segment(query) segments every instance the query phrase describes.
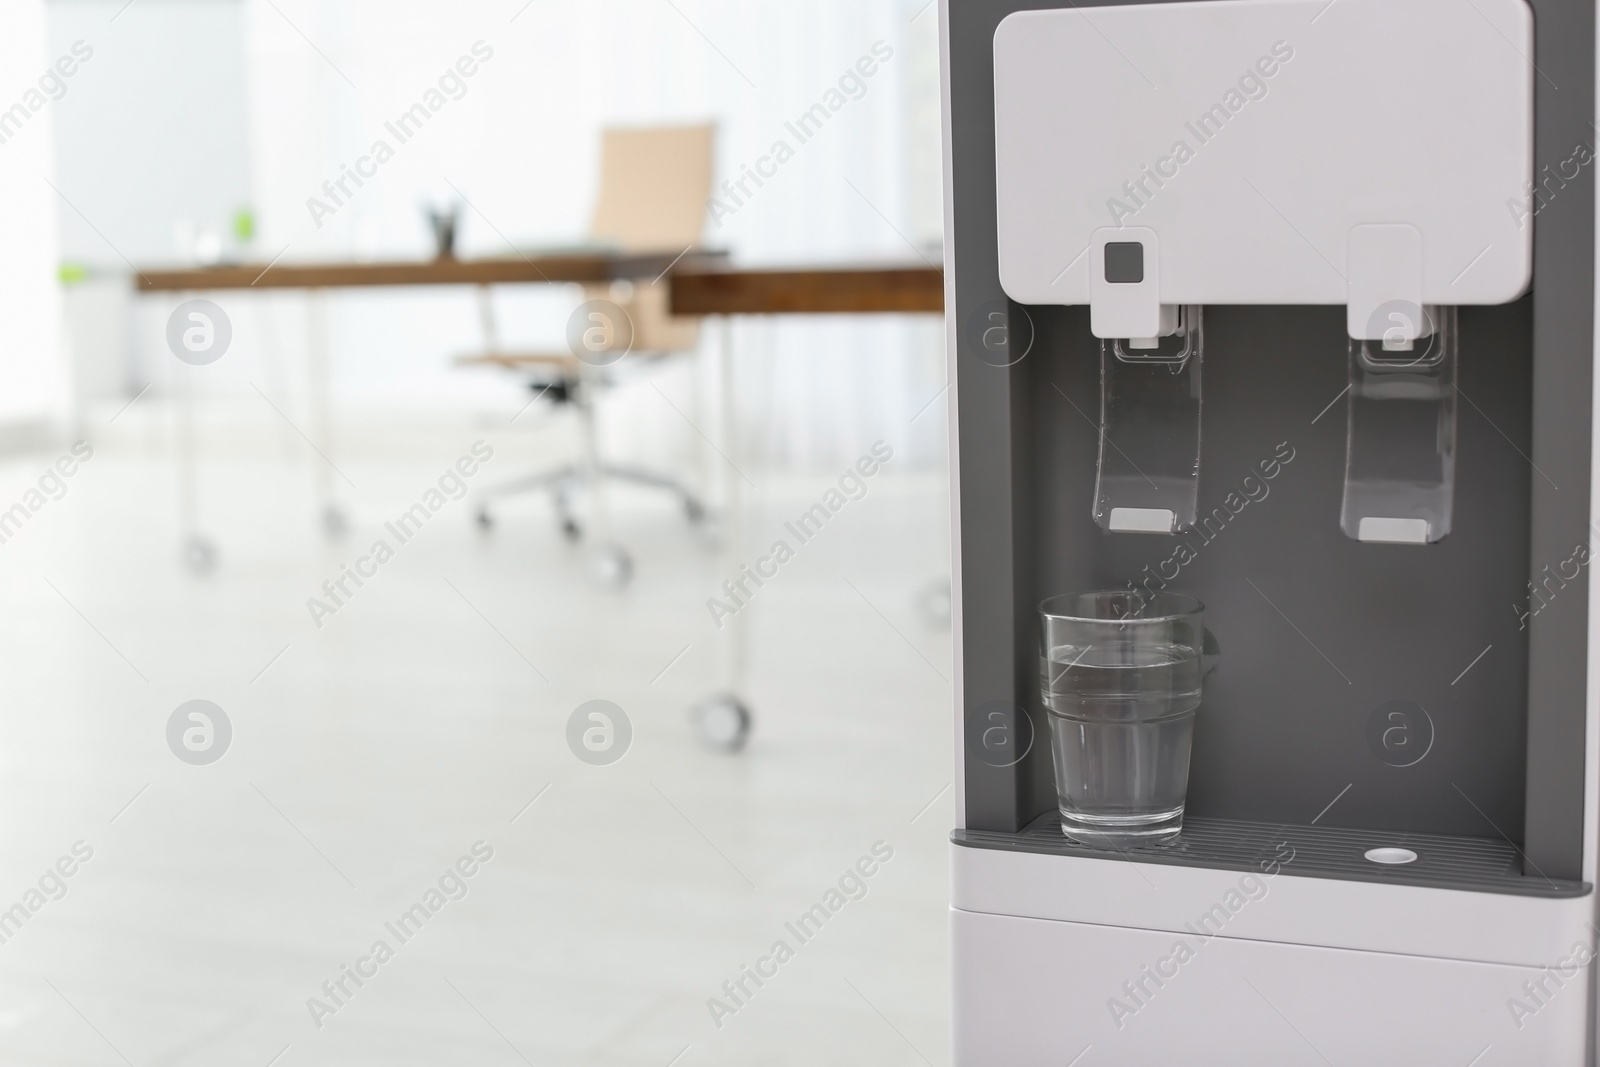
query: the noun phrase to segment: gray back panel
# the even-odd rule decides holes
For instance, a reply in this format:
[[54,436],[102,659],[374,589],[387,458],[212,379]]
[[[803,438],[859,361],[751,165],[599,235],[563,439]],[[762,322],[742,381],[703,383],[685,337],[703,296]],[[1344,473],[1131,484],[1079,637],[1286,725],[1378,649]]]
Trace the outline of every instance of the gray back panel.
[[[1205,599],[1223,653],[1197,727],[1190,804],[1199,815],[1515,839],[1550,878],[1580,877],[1587,582],[1580,574],[1522,629],[1519,617],[1531,571],[1563,562],[1587,535],[1592,335],[1593,190],[1586,168],[1551,197],[1536,219],[1536,292],[1510,307],[1463,309],[1455,531],[1439,545],[1419,549],[1355,544],[1338,531],[1346,413],[1342,401],[1320,416],[1347,381],[1342,308],[1207,308],[1202,513],[1218,504],[1285,441],[1296,458],[1211,539],[1190,534],[1196,557],[1170,585]],[[960,467],[967,826],[1016,832],[1054,803],[1044,716],[1037,700],[1034,604],[1048,593],[1125,583],[1172,555],[1175,538],[1102,534],[1090,520],[1097,436],[1098,352],[1083,308],[1026,308],[1035,336],[1030,355],[1011,368],[996,367],[981,346],[981,326],[998,301],[993,164],[992,32],[1010,11],[1062,6],[1009,0],[949,0],[950,78],[959,430],[952,460]],[[1537,164],[1566,161],[1593,117],[1593,4],[1536,2],[1540,71],[1537,92]],[[1426,759],[1404,769],[1382,762],[1369,743],[1368,725],[1379,705],[1396,698],[1426,708],[1435,735]],[[1014,767],[995,766],[970,740],[982,734],[981,710],[1009,701],[1027,706],[1038,735],[1029,755]],[[1013,337],[1027,332],[1014,313]]]
[[[1528,549],[1529,443],[1531,362],[1529,301],[1505,307],[1462,309],[1460,389],[1479,406],[1460,405],[1454,533],[1425,547],[1362,544],[1345,537],[1339,525],[1345,459],[1347,356],[1342,307],[1208,307],[1204,313],[1203,419],[1199,511],[1207,519],[1183,537],[1102,534],[1090,516],[1097,445],[1100,349],[1082,308],[1032,308],[1041,344],[1016,370],[1031,401],[1037,577],[1030,601],[1056,592],[1177,576],[1164,587],[1200,597],[1222,652],[1197,722],[1188,804],[1195,815],[1307,825],[1339,798],[1321,821],[1336,826],[1494,837],[1493,825],[1519,827],[1523,812],[1526,644],[1512,605],[1522,598]],[[1421,725],[1412,728],[1421,762],[1393,767],[1369,741],[1369,724],[1381,705],[1398,699],[1422,706],[1434,726],[1430,752]],[[1452,685],[1479,652],[1489,652]]]

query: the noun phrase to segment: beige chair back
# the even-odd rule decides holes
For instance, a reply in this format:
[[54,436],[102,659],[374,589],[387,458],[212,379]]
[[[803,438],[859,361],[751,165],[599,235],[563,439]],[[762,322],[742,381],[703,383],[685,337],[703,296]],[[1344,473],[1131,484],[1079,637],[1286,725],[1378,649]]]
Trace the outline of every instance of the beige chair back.
[[591,237],[630,252],[665,252],[673,254],[700,243],[712,184],[714,126],[704,125],[646,128],[610,128],[603,131],[599,194],[591,226]]
[[[704,124],[677,127],[609,128],[602,132],[600,188],[590,236],[627,252],[676,254],[701,243],[714,166],[714,126]],[[632,320],[631,350],[643,354],[679,352],[693,348],[699,337],[699,319],[669,315],[668,288],[664,281],[585,286],[585,299],[608,299],[620,304]]]

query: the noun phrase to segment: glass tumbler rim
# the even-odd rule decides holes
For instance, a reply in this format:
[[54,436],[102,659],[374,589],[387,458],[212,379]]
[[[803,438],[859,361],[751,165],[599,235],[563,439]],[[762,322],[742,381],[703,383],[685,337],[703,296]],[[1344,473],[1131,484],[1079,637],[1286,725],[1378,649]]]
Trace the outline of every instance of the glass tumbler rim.
[[[1145,623],[1161,623],[1202,614],[1205,606],[1199,599],[1182,593],[1164,592],[1143,594],[1125,589],[1101,589],[1052,595],[1040,602],[1038,610],[1044,618],[1096,624],[1112,623],[1129,625]],[[1090,614],[1085,612],[1085,602],[1091,599],[1112,596],[1143,598],[1146,610],[1132,616],[1115,616]]]

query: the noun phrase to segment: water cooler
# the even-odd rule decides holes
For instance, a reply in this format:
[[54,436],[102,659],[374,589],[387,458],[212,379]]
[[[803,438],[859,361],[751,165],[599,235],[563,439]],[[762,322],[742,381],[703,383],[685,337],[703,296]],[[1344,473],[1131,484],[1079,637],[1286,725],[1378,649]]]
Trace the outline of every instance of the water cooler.
[[[951,845],[955,1056],[960,1067],[1306,1064],[1575,1067],[1595,1062],[1597,715],[1589,585],[1593,514],[1596,10],[1589,0],[1229,0],[1077,4],[941,0],[958,661],[957,814]],[[1168,590],[1204,600],[1216,659],[1196,721],[1183,835],[1167,847],[1096,851],[1067,841],[1058,826],[1047,714],[1038,696],[1038,604],[1050,595],[1091,589]]]

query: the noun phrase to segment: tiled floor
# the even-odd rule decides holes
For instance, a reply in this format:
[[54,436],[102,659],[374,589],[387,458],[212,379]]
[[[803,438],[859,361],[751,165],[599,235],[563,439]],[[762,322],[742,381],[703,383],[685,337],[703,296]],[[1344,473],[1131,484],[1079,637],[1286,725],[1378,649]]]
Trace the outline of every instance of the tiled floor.
[[[936,473],[886,472],[779,571],[740,618],[752,634],[747,694],[758,720],[749,750],[730,758],[697,746],[685,708],[718,686],[725,646],[704,605],[730,569],[664,504],[642,497],[616,501],[616,530],[638,559],[637,579],[621,594],[599,591],[539,500],[507,507],[492,534],[474,529],[469,502],[450,502],[403,546],[383,529],[480,437],[498,448],[476,485],[534,466],[541,435],[492,423],[365,424],[339,456],[355,528],[331,545],[316,533],[307,453],[268,425],[207,428],[203,510],[222,553],[218,571],[198,580],[180,566],[173,469],[165,457],[165,411],[151,398],[116,423],[90,419],[96,455],[0,549],[0,812],[0,906],[40,904],[0,948],[0,1064],[256,1067],[321,1064],[884,1065],[947,1062],[946,835],[950,820],[950,634],[918,615],[917,591],[948,573],[945,499]],[[588,766],[567,748],[566,721],[579,704],[600,697],[624,707],[635,729],[631,750],[612,766]],[[227,755],[211,766],[186,765],[167,747],[167,721],[180,703],[202,697],[224,708],[234,731]],[[749,542],[765,545],[827,488],[823,481],[766,478],[750,500]],[[315,627],[305,601],[382,536],[397,550],[338,612]],[[388,928],[479,842],[494,852],[404,943]],[[889,858],[804,942],[789,929],[877,844]],[[0,466],[0,511],[21,499],[59,450]],[[722,989],[784,941],[793,950],[767,979],[737,1006]],[[322,991],[382,940],[394,954],[333,999]],[[72,873],[30,899],[46,870],[81,841],[93,854]],[[714,1021],[708,997],[738,1009]],[[312,1019],[310,997],[337,1009]]]

